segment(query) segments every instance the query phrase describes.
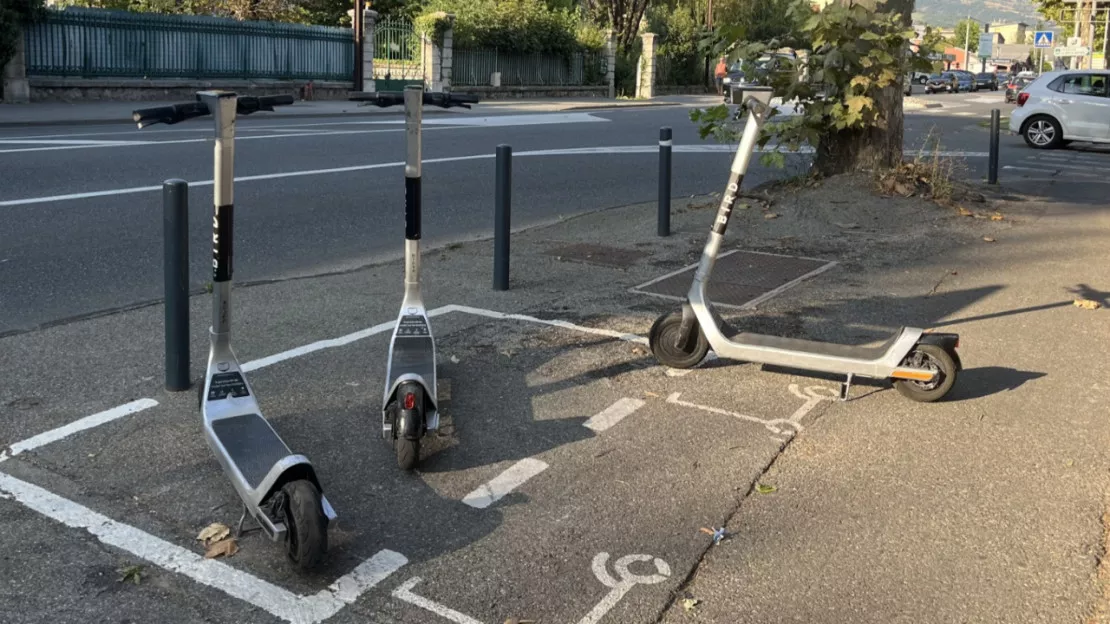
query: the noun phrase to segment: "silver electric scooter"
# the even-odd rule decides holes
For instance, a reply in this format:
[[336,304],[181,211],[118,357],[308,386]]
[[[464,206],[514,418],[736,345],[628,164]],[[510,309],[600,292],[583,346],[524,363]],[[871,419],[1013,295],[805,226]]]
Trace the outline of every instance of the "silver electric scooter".
[[243,502],[245,511],[237,532],[241,532],[243,521],[248,513],[272,540],[284,540],[288,557],[303,570],[320,564],[327,550],[327,531],[338,517],[323,493],[313,466],[305,456],[293,453],[264,418],[230,343],[233,224],[233,167],[236,114],[245,114],[293,103],[292,96],[238,97],[234,92],[208,91],[198,93],[198,102],[135,111],[134,118],[141,128],[154,123],[171,124],[211,114],[215,119],[213,253],[213,317],[210,332],[211,345],[205,380],[198,393],[206,440]]
[[419,461],[420,443],[426,433],[439,428],[437,396],[435,344],[421,292],[420,267],[422,157],[421,152],[422,105],[429,104],[448,108],[455,106],[467,108],[479,100],[476,96],[445,93],[425,93],[421,85],[407,86],[403,93],[383,92],[353,94],[350,99],[374,104],[383,107],[404,103],[407,146],[405,173],[405,287],[403,300],[390,343],[382,409],[383,437],[392,442],[399,468],[412,470]]
[[770,113],[771,88],[747,86],[745,90],[748,117],[732,166],[729,180],[682,311],[662,316],[652,326],[649,337],[650,348],[659,362],[672,368],[690,368],[698,365],[712,348],[718,357],[799,370],[846,375],[846,381],[841,384],[840,398],[846,401],[853,376],[891,380],[902,395],[917,401],[928,402],[939,400],[951,389],[962,366],[956,351],[960,336],[952,333],[927,333],[917,328],[903,327],[878,346],[869,347],[821,342],[742,332],[730,337],[722,330],[725,324],[708,299],[706,291],[738,193],[763,125]]

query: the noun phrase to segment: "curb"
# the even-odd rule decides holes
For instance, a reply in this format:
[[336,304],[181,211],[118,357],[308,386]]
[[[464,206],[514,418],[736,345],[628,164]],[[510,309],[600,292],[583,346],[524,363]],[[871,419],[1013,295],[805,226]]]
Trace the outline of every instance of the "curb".
[[563,111],[586,110],[609,109],[644,108],[659,107],[680,106],[684,104],[677,102],[646,102],[648,103],[626,104],[588,104],[572,106],[560,109]]
[[[94,119],[88,119],[56,120],[37,120],[14,122],[0,122],[0,129],[7,129],[37,127],[66,126],[117,125],[134,125],[133,121],[129,119],[108,118]],[[267,115],[256,117],[252,115],[251,119],[318,119],[344,117],[364,117],[368,116],[383,117],[395,117],[404,115],[402,110],[386,112],[344,112],[322,113],[288,114]],[[435,109],[426,109],[423,114],[459,114]]]

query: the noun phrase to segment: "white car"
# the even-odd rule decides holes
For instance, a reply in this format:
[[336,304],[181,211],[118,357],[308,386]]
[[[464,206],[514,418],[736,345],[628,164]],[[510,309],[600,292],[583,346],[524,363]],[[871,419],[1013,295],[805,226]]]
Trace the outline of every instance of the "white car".
[[1073,141],[1100,143],[1110,143],[1110,70],[1062,70],[1044,73],[1017,94],[1017,106],[1011,113],[1009,121],[1010,133],[1021,135],[1029,146],[1038,149],[1049,149],[1061,147]]

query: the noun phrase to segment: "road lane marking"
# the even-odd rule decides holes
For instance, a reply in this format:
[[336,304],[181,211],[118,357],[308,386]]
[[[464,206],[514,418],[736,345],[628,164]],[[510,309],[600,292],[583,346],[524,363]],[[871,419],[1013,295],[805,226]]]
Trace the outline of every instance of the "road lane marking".
[[465,496],[462,502],[467,505],[479,509],[484,509],[496,502],[533,477],[543,472],[549,467],[547,463],[533,458],[526,458],[517,462],[488,482],[482,485]]
[[483,624],[482,622],[431,600],[415,594],[411,590],[422,581],[422,577],[413,577],[400,586],[392,593],[394,597],[429,611],[458,624]]
[[638,335],[599,328],[587,327],[556,319],[542,319],[527,315],[501,312],[462,305],[452,304],[444,307],[445,311],[460,312],[473,315],[496,319],[517,320],[563,328],[585,333],[608,337],[644,345],[648,344],[647,339]]
[[14,457],[24,452],[32,450],[60,440],[79,432],[93,428],[132,414],[157,406],[159,403],[153,399],[143,398],[114,408],[90,415],[57,428],[44,432],[22,441],[10,445],[10,456]]
[[332,616],[407,563],[407,558],[394,551],[382,550],[327,588],[309,596],[298,595],[214,559],[206,559],[201,555],[161,539],[134,527],[114,520],[37,486],[0,472],[0,494],[5,494],[27,507],[68,527],[86,530],[103,543],[117,548],[169,571],[184,575],[198,583],[211,587],[250,604],[292,624],[316,624]]
[[583,425],[584,426],[596,432],[601,432],[610,428],[645,405],[645,401],[639,399],[629,398],[622,398],[617,401],[602,411],[589,418]]
[[[0,207],[8,207],[148,192],[161,191],[162,185],[147,186],[76,193],[0,201]],[[658,145],[653,145],[533,150],[514,153],[514,157],[630,154],[658,154]],[[352,172],[403,166],[403,161],[323,169],[305,170],[238,177],[233,180],[237,183]],[[673,151],[685,153],[732,153],[735,149],[727,145],[695,145],[675,146]],[[495,154],[489,153],[464,156],[448,157],[422,160],[423,164],[434,164],[493,159]],[[987,157],[989,152],[968,152],[946,151],[928,154],[946,157]],[[191,187],[212,186],[213,180],[188,182]],[[905,150],[906,155],[917,155],[920,150]],[[812,149],[804,148],[796,153],[809,153]],[[767,153],[775,148],[766,148],[758,151]]]

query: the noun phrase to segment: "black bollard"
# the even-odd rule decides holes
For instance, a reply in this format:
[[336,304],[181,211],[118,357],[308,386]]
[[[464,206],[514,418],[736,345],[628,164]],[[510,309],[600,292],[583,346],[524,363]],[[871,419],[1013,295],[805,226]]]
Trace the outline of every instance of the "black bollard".
[[508,145],[498,145],[496,149],[494,251],[494,269],[493,286],[494,290],[505,291],[509,289],[509,271],[511,208],[511,188],[512,148]]
[[997,184],[998,176],[999,154],[1000,113],[998,108],[991,111],[990,134],[989,168],[988,177],[988,184]]
[[164,181],[163,188],[164,255],[165,333],[165,386],[168,391],[186,391],[190,386],[189,305],[188,196],[187,182],[178,178]]
[[670,235],[670,213],[671,179],[672,133],[670,126],[660,128],[659,151],[658,197],[657,212],[657,236],[665,237]]

